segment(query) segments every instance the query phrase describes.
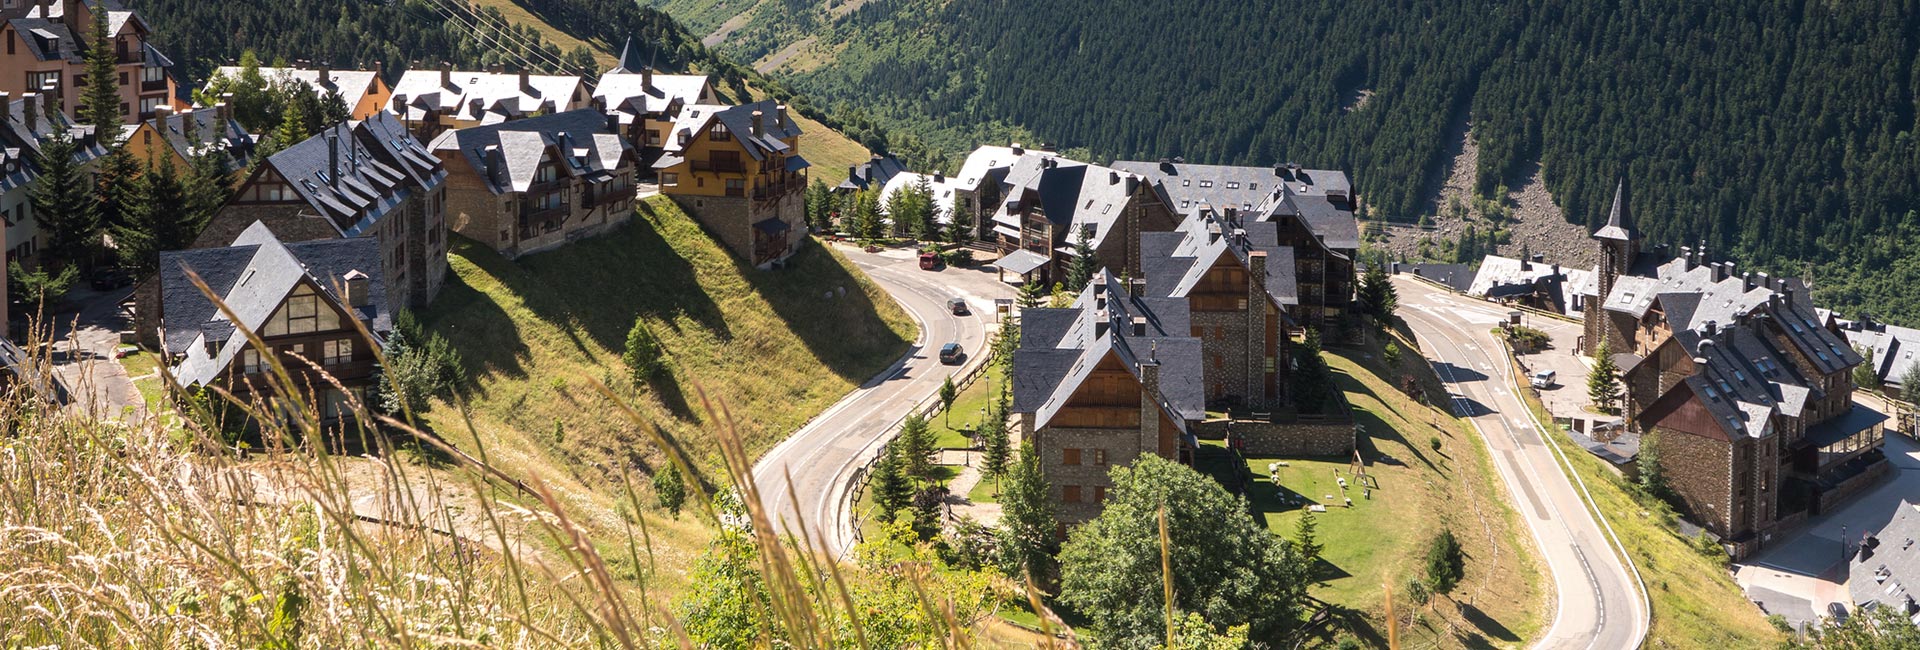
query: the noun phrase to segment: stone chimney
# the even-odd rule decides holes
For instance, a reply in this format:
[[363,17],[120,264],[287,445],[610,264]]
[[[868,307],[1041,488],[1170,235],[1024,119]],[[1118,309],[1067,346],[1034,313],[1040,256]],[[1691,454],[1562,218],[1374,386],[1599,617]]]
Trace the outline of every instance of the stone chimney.
[[755,137],[763,137],[765,133],[763,122],[764,116],[763,112],[757,110],[752,112],[751,134]]
[[173,114],[173,110],[171,106],[166,104],[157,104],[153,110],[155,120],[163,120]]
[[231,118],[231,108],[229,103],[223,101],[215,104],[214,109],[217,122],[215,129],[217,133],[223,133],[227,127],[228,122]]
[[331,89],[335,87],[332,81],[332,71],[329,63],[322,63],[318,65],[317,74],[318,85],[323,88],[327,89]]
[[529,71],[523,68],[518,73],[518,86],[521,92],[530,94],[534,91],[530,79],[530,75]]
[[1120,183],[1120,173],[1116,170],[1109,170],[1109,185]]
[[653,87],[653,70],[652,66],[646,66],[642,68],[642,73],[643,91],[651,91]]
[[1011,146],[1012,153],[1016,156],[1024,155],[1025,151],[1020,142],[1014,142]]
[[783,130],[787,129],[789,124],[788,119],[788,107],[784,104],[776,104],[776,111],[775,126]]
[[327,141],[329,154],[329,176],[327,180],[331,186],[337,187],[339,183],[340,168],[339,161],[339,153],[338,132],[333,129],[328,129],[325,136]]
[[450,63],[442,61],[439,66],[440,80],[440,87],[449,89],[452,85],[451,77],[452,67]]
[[932,174],[932,179],[934,183],[943,183],[945,180],[944,172],[940,170],[935,170]]
[[52,116],[60,112],[59,90],[57,84],[49,82],[40,95],[44,111],[51,121]]
[[235,102],[233,93],[224,93],[220,95],[219,100],[216,105],[216,116],[223,122],[230,120],[232,117],[230,108]]
[[367,274],[356,269],[348,272],[344,276],[342,301],[352,307],[365,307],[371,305],[370,286],[370,279]]
[[847,168],[848,174],[848,179],[851,181],[858,179],[858,166],[850,166]]
[[1138,371],[1141,385],[1139,445],[1139,449],[1142,454],[1159,454],[1160,393],[1158,389],[1160,382],[1159,372],[1160,364],[1157,359],[1157,343],[1150,343],[1146,355],[1138,359]]
[[36,107],[38,96],[36,93],[24,93],[21,98],[23,103],[22,117],[29,131],[37,130],[38,126],[38,119],[41,113]]
[[403,121],[407,118],[410,98],[406,93],[395,93],[392,97],[390,103],[393,112],[397,114]]
[[6,92],[0,92],[0,124],[12,120],[11,107],[11,94]]

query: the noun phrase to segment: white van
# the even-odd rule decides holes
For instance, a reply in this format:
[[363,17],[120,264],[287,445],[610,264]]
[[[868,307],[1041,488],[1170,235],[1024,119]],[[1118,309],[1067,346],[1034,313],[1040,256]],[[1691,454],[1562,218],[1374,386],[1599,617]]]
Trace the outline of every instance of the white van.
[[1553,387],[1556,382],[1556,372],[1552,370],[1543,370],[1531,374],[1529,378],[1531,386],[1537,389],[1545,389]]

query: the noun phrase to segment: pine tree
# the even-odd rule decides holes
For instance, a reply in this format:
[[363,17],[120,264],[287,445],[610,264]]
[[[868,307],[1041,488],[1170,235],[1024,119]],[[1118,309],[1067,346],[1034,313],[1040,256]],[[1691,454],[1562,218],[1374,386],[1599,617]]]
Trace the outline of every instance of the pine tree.
[[1649,496],[1664,499],[1667,494],[1667,490],[1658,431],[1654,430],[1647,433],[1642,437],[1635,465],[1638,486]]
[[916,413],[904,419],[898,443],[901,448],[904,469],[909,476],[919,480],[931,480],[933,472],[933,456],[936,451],[934,435],[925,419]]
[[805,192],[805,204],[808,223],[817,231],[829,231],[832,227],[831,221],[832,203],[831,189],[820,179],[815,178],[808,186]]
[[948,229],[949,238],[953,243],[963,245],[971,243],[975,237],[974,229],[975,225],[972,213],[962,209],[960,200],[957,196],[949,207],[950,223]]
[[227,157],[223,151],[207,147],[190,160],[190,166],[182,181],[182,189],[186,202],[188,221],[186,229],[190,234],[189,238],[197,237],[199,233],[218,211],[233,196],[232,178],[226,169]]
[[81,121],[93,125],[103,141],[118,137],[124,116],[117,87],[116,50],[112,36],[108,31],[108,11],[96,0],[92,9],[93,21],[85,62],[87,87],[82,99],[83,104],[78,115]]
[[125,146],[115,146],[95,164],[96,178],[95,198],[100,226],[110,230],[124,226],[134,203],[137,179],[142,167],[139,162]]
[[1040,307],[1043,299],[1047,297],[1042,283],[1037,280],[1029,279],[1020,288],[1017,298],[1017,305],[1023,310]]
[[1609,342],[1603,341],[1595,355],[1595,362],[1588,376],[1588,387],[1589,397],[1595,410],[1610,414],[1618,412],[1615,406],[1619,389],[1618,368],[1613,360]]
[[1863,361],[1852,369],[1852,378],[1856,386],[1869,391],[1878,390],[1881,386],[1872,348],[1855,345],[1854,349],[1862,357]]
[[265,157],[286,149],[313,136],[308,129],[308,118],[301,102],[292,102],[287,105],[278,125],[262,144],[258,156]]
[[1092,228],[1082,227],[1077,234],[1074,245],[1074,258],[1069,265],[1067,287],[1070,291],[1077,292],[1085,289],[1099,269],[1099,262],[1091,243]]
[[980,438],[983,449],[982,464],[982,472],[987,476],[995,479],[997,492],[1001,480],[1007,471],[1011,456],[1011,449],[1009,432],[1005,422],[1005,413],[997,407],[990,409],[980,428]]
[[1431,540],[1425,558],[1425,583],[1434,595],[1445,595],[1453,590],[1464,576],[1464,553],[1457,539],[1450,529],[1444,529]]
[[1049,486],[1041,468],[1036,448],[1029,442],[1021,445],[1018,458],[1006,478],[1006,485],[1000,498],[1003,514],[1000,535],[1000,546],[1003,568],[1011,575],[1018,577],[1030,576],[1036,584],[1046,585],[1051,582],[1055,567],[1054,557],[1058,550],[1056,532],[1057,528]]
[[193,237],[184,189],[170,158],[162,155],[159,167],[150,167],[136,180],[125,224],[113,231],[123,266],[141,275],[156,271],[159,252],[188,248]]
[[686,488],[678,464],[669,459],[661,470],[655,473],[652,478],[652,484],[655,492],[657,504],[677,518],[686,498]]
[[852,215],[853,233],[856,237],[867,240],[880,239],[884,234],[884,224],[881,218],[876,194],[871,191],[860,191],[855,195]]
[[890,520],[894,514],[908,505],[913,489],[904,469],[898,443],[888,445],[883,454],[875,465],[871,482],[875,504],[880,508],[884,519]]
[[1317,329],[1309,328],[1304,341],[1293,353],[1295,367],[1294,380],[1296,409],[1303,413],[1323,413],[1331,400],[1335,388],[1330,370],[1321,354],[1321,340]]
[[42,172],[30,190],[29,195],[35,217],[48,236],[47,261],[61,267],[74,265],[90,260],[98,243],[99,226],[97,206],[81,167],[75,160],[76,147],[70,132],[62,131],[47,139],[36,161]]
[[646,325],[644,319],[637,318],[628,334],[622,360],[629,370],[631,378],[637,383],[647,381],[659,373],[664,367],[662,350],[657,338]]
[[1359,291],[1359,296],[1362,310],[1384,325],[1390,323],[1397,308],[1397,292],[1381,264],[1372,264],[1363,276]]

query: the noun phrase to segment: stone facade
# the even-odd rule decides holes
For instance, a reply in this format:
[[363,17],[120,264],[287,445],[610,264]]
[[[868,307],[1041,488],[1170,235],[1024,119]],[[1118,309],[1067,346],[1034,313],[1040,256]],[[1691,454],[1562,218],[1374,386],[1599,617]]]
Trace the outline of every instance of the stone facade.
[[1302,420],[1292,423],[1273,423],[1238,421],[1232,423],[1232,430],[1244,443],[1244,453],[1257,456],[1344,456],[1352,452],[1356,444],[1356,431],[1353,423],[1341,418],[1318,422]]
[[1679,499],[1683,515],[1712,529],[1727,530],[1731,523],[1732,500],[1731,495],[1734,462],[1731,446],[1684,432],[1668,429],[1657,429],[1653,441],[1658,445],[1661,469],[1667,483]]
[[1099,514],[1107,491],[1113,487],[1109,474],[1112,467],[1129,465],[1143,455],[1158,455],[1177,460],[1177,443],[1167,445],[1169,435],[1175,433],[1161,413],[1158,399],[1158,365],[1142,362],[1137,428],[1094,428],[1051,426],[1034,431],[1032,413],[1020,414],[1020,433],[1023,440],[1031,440],[1041,459],[1042,470],[1047,479],[1062,534],[1066,527],[1088,521]]

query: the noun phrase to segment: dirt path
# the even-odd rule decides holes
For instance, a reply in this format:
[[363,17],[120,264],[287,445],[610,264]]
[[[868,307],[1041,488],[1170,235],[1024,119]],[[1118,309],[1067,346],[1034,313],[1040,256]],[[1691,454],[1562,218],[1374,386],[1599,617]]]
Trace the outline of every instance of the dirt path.
[[712,32],[702,39],[702,44],[709,48],[715,48],[722,44],[730,37],[732,33],[745,26],[750,21],[752,14],[759,8],[760,4],[756,2],[753,6],[736,14],[725,21]]

